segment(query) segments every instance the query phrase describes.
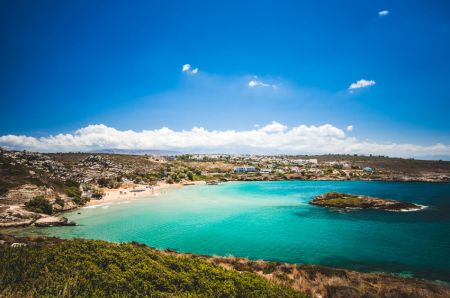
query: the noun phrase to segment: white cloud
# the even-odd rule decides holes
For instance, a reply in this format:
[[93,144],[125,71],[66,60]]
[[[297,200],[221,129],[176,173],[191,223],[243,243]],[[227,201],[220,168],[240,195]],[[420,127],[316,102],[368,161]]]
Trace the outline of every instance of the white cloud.
[[378,14],[380,16],[386,16],[391,12],[387,10],[381,10],[383,11],[379,11]]
[[346,128],[347,131],[349,132],[353,131],[353,127],[354,129],[353,125],[348,125]]
[[350,90],[367,87],[375,85],[377,83],[373,80],[369,80],[361,79],[356,82],[351,84],[348,89]]
[[192,69],[192,66],[189,64],[184,64],[182,67],[182,72],[189,74],[194,75],[198,73],[198,68],[196,68]]
[[230,152],[247,153],[326,154],[330,153],[359,154],[377,154],[393,156],[412,157],[439,155],[450,156],[450,145],[438,144],[426,146],[413,144],[381,143],[360,140],[347,136],[343,130],[328,124],[317,126],[311,126],[301,125],[290,128],[278,122],[273,122],[267,125],[257,129],[239,131],[231,130],[218,131],[195,127],[190,130],[175,131],[165,127],[160,129],[137,131],[129,130],[123,131],[103,125],[90,125],[80,129],[71,134],[60,134],[52,136],[38,138],[20,135],[10,135],[0,136],[0,146],[11,149],[24,149],[45,152],[84,151],[110,148],[125,149],[159,149],[174,150],[182,152]]
[[186,72],[190,71],[191,67],[191,65],[189,64],[184,64],[182,67],[182,72]]
[[261,131],[268,133],[280,133],[287,129],[287,126],[283,125],[282,124],[275,121],[272,121],[272,123],[260,128],[260,132]]
[[248,81],[248,87],[251,88],[268,87],[272,87],[273,89],[277,89],[277,85],[273,84],[263,83],[265,82],[255,79]]

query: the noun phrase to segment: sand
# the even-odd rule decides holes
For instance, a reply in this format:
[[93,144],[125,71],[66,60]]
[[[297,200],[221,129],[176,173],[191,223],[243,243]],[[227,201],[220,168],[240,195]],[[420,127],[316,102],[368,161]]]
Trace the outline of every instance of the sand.
[[102,205],[127,201],[138,199],[150,198],[155,195],[164,192],[164,190],[183,187],[186,186],[183,184],[194,185],[198,185],[205,184],[205,181],[189,181],[189,182],[169,184],[164,182],[160,182],[156,185],[152,186],[148,186],[135,184],[131,184],[117,189],[111,189],[103,188],[105,194],[101,200],[92,199],[84,206],[93,206]]

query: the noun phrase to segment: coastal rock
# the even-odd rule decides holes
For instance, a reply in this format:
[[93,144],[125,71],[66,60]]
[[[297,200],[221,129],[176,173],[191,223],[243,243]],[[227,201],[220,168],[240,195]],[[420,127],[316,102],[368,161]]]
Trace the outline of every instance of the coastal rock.
[[26,210],[20,206],[16,205],[9,206],[5,205],[0,205],[0,228],[19,227],[28,226],[30,225],[42,216],[41,214],[32,212]]
[[72,222],[67,219],[67,218],[59,216],[49,216],[44,214],[32,212],[25,209],[22,206],[16,205],[9,206],[5,205],[0,205],[0,228],[26,227],[34,224],[34,225],[39,227],[58,226],[72,226],[76,224]]
[[422,209],[422,206],[407,202],[403,202],[394,200],[380,198],[360,195],[340,193],[338,192],[330,192],[322,195],[316,196],[309,204],[314,205],[331,208],[344,208],[375,209],[393,211],[409,211],[418,210]]
[[40,227],[60,226],[73,226],[77,225],[75,223],[68,220],[67,218],[58,216],[45,216],[47,217],[42,217],[34,222],[34,225]]

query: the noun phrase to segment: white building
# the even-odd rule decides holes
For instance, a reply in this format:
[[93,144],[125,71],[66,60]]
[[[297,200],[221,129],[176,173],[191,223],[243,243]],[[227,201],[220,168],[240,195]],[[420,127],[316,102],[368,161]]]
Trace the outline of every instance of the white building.
[[256,171],[255,167],[235,167],[234,170],[235,173],[243,173],[256,172]]

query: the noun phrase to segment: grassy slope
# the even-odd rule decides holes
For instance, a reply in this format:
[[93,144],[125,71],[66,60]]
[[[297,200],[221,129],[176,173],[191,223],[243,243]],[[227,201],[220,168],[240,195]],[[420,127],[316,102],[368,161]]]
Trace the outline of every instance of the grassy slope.
[[94,297],[102,296],[131,297],[149,296],[156,297],[278,297],[303,297],[303,294],[270,282],[252,273],[243,273],[233,270],[228,270],[195,257],[178,256],[131,244],[114,244],[100,241],[80,240],[72,240],[39,247],[28,246],[17,248],[0,245],[0,296],[71,296]]

